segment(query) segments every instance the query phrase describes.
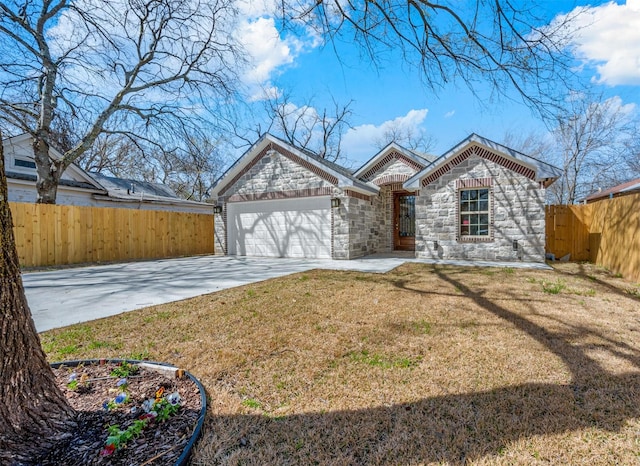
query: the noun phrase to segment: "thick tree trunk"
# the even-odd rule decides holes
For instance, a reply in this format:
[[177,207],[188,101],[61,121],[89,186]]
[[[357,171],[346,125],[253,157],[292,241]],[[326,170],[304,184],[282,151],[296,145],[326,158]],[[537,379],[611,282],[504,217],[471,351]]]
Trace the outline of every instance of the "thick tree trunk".
[[37,193],[36,202],[46,204],[56,204],[57,191],[60,175],[60,167],[53,161],[49,158],[49,147],[44,137],[35,137],[33,145],[34,153],[34,157],[36,161],[37,173],[37,178],[36,187]]
[[63,439],[70,436],[75,424],[73,411],[56,385],[52,371],[47,362],[27,303],[21,278],[8,201],[3,151],[0,144],[0,464],[17,465],[33,463],[53,445]]

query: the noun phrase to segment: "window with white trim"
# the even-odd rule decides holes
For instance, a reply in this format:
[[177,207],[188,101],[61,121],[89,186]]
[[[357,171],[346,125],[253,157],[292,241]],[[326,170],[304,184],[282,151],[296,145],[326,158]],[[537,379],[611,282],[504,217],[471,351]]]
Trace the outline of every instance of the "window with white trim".
[[459,192],[459,230],[461,239],[490,238],[490,192],[489,188],[480,188],[478,189],[461,189]]

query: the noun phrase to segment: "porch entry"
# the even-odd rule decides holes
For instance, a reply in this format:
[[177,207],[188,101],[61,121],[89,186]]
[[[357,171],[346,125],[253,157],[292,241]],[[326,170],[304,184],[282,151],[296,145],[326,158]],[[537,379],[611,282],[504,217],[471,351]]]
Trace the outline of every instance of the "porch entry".
[[398,250],[415,251],[415,195],[405,192],[396,192],[394,195],[394,250]]

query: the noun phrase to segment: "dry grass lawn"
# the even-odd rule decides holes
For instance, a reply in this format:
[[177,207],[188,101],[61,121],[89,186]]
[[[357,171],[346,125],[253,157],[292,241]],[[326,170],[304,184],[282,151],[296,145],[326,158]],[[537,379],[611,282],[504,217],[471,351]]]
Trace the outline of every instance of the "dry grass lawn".
[[210,404],[206,427],[192,462],[197,465],[228,464],[373,464],[396,465],[431,464],[605,464],[640,464],[640,285],[627,282],[589,264],[561,264],[553,271],[453,267],[407,264],[387,274],[327,271],[312,271],[43,333],[42,342],[51,360],[106,357],[143,357],[173,363],[194,373],[207,388]]

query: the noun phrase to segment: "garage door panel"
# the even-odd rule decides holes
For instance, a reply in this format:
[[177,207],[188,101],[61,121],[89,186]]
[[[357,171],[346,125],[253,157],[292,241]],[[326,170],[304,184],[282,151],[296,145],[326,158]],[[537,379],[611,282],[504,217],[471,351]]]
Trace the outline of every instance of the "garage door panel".
[[330,258],[331,224],[330,197],[310,198],[234,203],[229,204],[227,216],[229,247],[229,254],[238,255],[277,257],[309,257]]

